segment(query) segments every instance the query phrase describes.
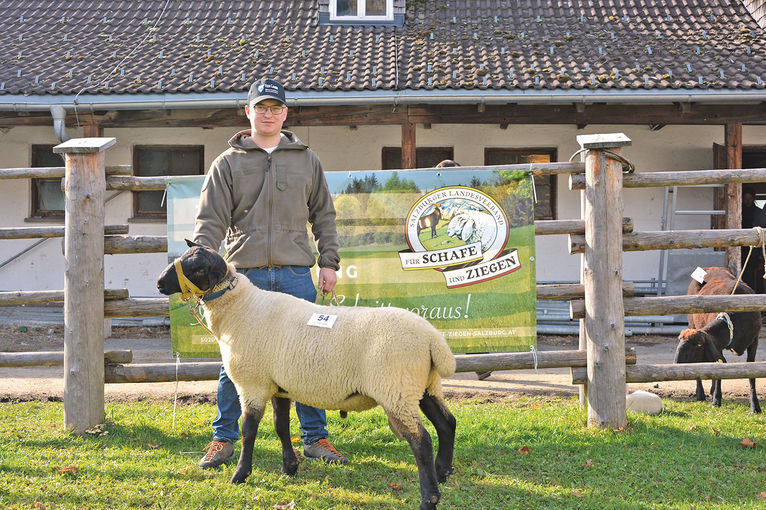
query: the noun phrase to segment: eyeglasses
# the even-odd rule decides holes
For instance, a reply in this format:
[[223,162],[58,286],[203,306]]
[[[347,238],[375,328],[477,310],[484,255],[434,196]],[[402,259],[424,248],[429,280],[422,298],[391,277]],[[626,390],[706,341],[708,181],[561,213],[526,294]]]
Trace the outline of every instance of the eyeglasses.
[[282,105],[262,105],[258,104],[254,106],[255,113],[260,114],[265,114],[268,110],[274,115],[278,115],[282,113],[286,107]]

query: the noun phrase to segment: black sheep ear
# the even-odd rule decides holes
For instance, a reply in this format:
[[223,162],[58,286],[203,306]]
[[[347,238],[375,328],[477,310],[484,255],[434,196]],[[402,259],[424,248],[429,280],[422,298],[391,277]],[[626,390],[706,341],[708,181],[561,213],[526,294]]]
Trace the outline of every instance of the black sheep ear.
[[210,269],[208,272],[209,288],[213,288],[217,284],[225,277],[228,270],[226,262],[217,254],[211,253],[212,261],[210,264]]
[[716,347],[714,343],[710,338],[705,338],[705,355],[707,359],[711,362],[725,362],[722,352]]
[[188,247],[199,246],[198,244],[188,239],[185,239],[185,241]]

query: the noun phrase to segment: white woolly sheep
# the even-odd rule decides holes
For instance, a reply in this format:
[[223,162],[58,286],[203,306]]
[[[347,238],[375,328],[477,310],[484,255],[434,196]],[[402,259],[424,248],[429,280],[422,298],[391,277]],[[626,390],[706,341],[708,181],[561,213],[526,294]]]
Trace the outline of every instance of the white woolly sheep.
[[491,215],[480,211],[468,210],[457,213],[453,216],[448,224],[447,235],[451,237],[456,237],[468,244],[481,241],[483,252],[487,250],[496,236],[496,226]]
[[[254,441],[267,400],[272,399],[275,427],[282,444],[283,473],[295,475],[298,465],[289,434],[290,399],[321,408],[345,411],[360,411],[380,405],[388,416],[389,424],[396,436],[409,442],[416,459],[421,489],[421,509],[435,509],[440,498],[439,485],[451,474],[456,422],[443,400],[440,378],[451,376],[455,370],[455,359],[442,334],[421,317],[400,308],[342,307],[321,306],[284,294],[259,289],[229,265],[214,251],[186,240],[190,248],[160,275],[157,285],[161,293],[168,295],[181,291],[190,282],[197,287],[209,326],[218,340],[226,372],[237,388],[243,410],[241,455],[231,483],[243,483],[251,472]],[[421,420],[418,407],[434,425],[439,439],[439,449],[434,463],[432,441]],[[333,315],[337,317],[332,329],[307,325],[313,314]]]

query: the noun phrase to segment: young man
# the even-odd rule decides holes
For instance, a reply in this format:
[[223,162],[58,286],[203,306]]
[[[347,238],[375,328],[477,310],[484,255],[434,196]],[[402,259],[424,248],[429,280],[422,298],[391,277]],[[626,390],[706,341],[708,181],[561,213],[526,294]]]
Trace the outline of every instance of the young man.
[[[313,302],[317,295],[310,269],[316,262],[308,240],[306,222],[310,223],[319,253],[319,290],[330,293],[336,284],[339,261],[334,207],[318,157],[291,132],[281,130],[287,115],[284,88],[279,82],[266,78],[257,81],[250,87],[245,112],[252,128],[238,133],[229,140],[230,147],[213,162],[203,186],[194,232],[194,241],[217,250],[225,236],[225,259],[260,288],[289,294]],[[217,397],[218,415],[213,423],[214,437],[199,465],[204,468],[216,467],[234,456],[234,443],[239,437],[240,402],[234,385],[221,367]],[[327,440],[325,411],[295,402],[300,422],[305,455],[334,463],[349,462]]]

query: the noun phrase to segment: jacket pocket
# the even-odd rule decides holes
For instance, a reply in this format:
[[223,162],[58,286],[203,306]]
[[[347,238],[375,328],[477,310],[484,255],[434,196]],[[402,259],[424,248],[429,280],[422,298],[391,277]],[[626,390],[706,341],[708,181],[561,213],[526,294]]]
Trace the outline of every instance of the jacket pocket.
[[288,185],[287,165],[282,164],[278,164],[274,166],[276,173],[276,184],[278,190],[283,191],[287,189]]

